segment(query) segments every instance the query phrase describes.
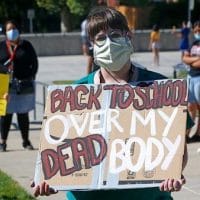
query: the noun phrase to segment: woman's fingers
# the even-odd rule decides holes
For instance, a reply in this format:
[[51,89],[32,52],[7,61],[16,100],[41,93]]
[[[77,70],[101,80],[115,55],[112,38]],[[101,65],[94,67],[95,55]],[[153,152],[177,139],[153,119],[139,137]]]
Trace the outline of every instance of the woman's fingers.
[[30,187],[34,188],[32,187],[35,187],[35,183],[32,179],[30,186]]
[[40,186],[39,185],[35,187],[34,192],[35,193],[33,193],[35,197],[38,197],[40,194]]
[[181,188],[182,187],[181,180],[175,180],[173,183],[174,192],[175,191],[179,191]]
[[46,183],[44,182],[42,182],[40,188],[40,194],[41,196],[45,195],[45,191]]
[[33,189],[34,187],[34,189],[33,193],[35,197],[39,196],[40,192],[40,186],[38,186],[40,185],[36,186],[34,181],[32,180],[30,185]]
[[186,180],[184,176],[182,174],[181,179],[174,181],[173,185],[174,189],[174,191],[180,191],[182,187],[186,182]]
[[167,190],[168,180],[169,179],[165,180],[161,183],[160,188],[161,191],[166,191]]
[[56,194],[58,191],[50,187],[49,184],[45,183],[47,182],[42,182],[41,184],[36,186],[34,181],[31,181],[31,185],[30,185],[33,189],[34,190],[33,193],[35,197],[42,196],[48,196],[52,194]]
[[178,180],[170,179],[165,180],[161,183],[160,188],[161,191],[169,191],[167,192],[180,191],[181,189],[183,184],[185,184],[185,179],[183,176],[183,178]]
[[173,191],[173,185],[174,179],[169,179],[168,184],[167,182],[167,186],[169,191]]
[[159,189],[160,187],[160,191],[164,191],[164,180],[160,185]]
[[186,183],[186,180],[183,174],[181,176],[182,185]]
[[49,190],[50,194],[54,194],[58,193],[58,190],[52,189],[54,188],[49,188]]
[[46,184],[44,189],[46,197],[47,196],[51,195],[50,194],[50,191],[49,186],[50,185]]

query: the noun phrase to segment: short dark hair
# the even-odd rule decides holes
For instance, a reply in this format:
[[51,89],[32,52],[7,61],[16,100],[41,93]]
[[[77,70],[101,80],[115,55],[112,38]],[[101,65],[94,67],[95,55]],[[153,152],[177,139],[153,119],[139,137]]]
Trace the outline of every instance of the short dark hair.
[[20,28],[18,23],[14,20],[12,19],[7,20],[4,24],[3,31],[4,34],[6,34],[6,28],[7,24],[11,23],[11,24],[15,25],[15,26],[19,31],[20,33]]
[[153,27],[153,31],[159,31],[159,26],[156,24],[154,24]]
[[125,16],[118,11],[113,8],[109,7],[100,6],[92,9],[87,18],[87,24],[88,34],[90,38],[90,40],[94,40],[95,35],[101,31],[106,31],[110,28],[114,29],[118,29],[124,31],[129,31],[128,24],[126,20]]
[[200,21],[199,20],[195,22],[194,23],[193,28],[198,27],[200,27]]

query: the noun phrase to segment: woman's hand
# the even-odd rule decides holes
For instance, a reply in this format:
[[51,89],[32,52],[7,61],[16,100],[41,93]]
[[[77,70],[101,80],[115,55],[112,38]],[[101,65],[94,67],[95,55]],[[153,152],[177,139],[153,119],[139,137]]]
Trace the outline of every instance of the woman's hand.
[[176,26],[175,25],[173,26],[172,27],[171,33],[174,34],[176,33]]
[[8,101],[9,101],[9,97],[8,93],[6,93],[3,95],[3,99],[7,100]]
[[39,185],[35,185],[34,180],[31,184],[32,189],[33,187],[34,192],[33,192],[35,197],[42,196],[48,196],[52,194],[56,194],[58,191],[50,187],[49,186],[46,182],[43,182]]
[[182,187],[185,183],[186,181],[183,175],[182,175],[181,179],[177,180],[172,179],[168,179],[163,181],[160,186],[160,190],[163,191],[169,192],[180,191]]

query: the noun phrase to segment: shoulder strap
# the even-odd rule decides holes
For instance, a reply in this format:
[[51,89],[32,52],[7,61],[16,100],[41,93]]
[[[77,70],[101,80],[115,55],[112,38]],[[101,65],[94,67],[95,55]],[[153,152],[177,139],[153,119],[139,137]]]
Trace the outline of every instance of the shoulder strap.
[[10,56],[9,60],[10,58],[10,61],[13,61],[16,54],[16,50],[18,45],[15,45],[13,50],[13,48],[12,48],[10,43],[7,41],[6,40],[6,44],[8,52]]

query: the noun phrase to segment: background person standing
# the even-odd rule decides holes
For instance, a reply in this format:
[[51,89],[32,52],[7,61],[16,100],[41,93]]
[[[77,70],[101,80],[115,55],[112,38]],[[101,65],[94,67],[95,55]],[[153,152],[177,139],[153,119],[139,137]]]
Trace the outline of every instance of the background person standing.
[[176,27],[174,26],[172,30],[172,34],[174,34],[178,37],[181,38],[180,41],[179,50],[180,48],[181,54],[181,61],[182,61],[184,54],[185,51],[188,51],[189,47],[189,42],[190,28],[184,20],[182,23],[182,27],[180,32],[178,32],[176,31]]
[[188,109],[193,120],[194,122],[197,116],[198,117],[197,124],[197,129],[195,133],[191,138],[189,135],[190,134],[188,131],[187,137],[187,141],[188,143],[193,142],[200,142],[200,21],[198,21],[194,23],[194,36],[195,40],[192,45],[189,51],[185,52],[183,57],[183,61],[188,65],[190,66],[188,74],[189,89],[188,96],[188,101],[189,101],[188,105]]
[[159,66],[159,58],[160,42],[160,33],[159,28],[157,24],[155,24],[154,26],[153,24],[153,29],[151,33],[150,34],[150,41],[149,48],[152,49],[153,55],[153,59],[154,65]]
[[22,145],[25,149],[32,150],[33,147],[29,139],[29,119],[28,112],[34,109],[35,105],[35,91],[34,82],[35,78],[38,68],[38,62],[36,54],[34,49],[30,42],[26,40],[20,38],[19,28],[15,21],[10,20],[5,23],[4,31],[6,36],[6,39],[0,43],[0,64],[7,68],[8,72],[10,75],[10,79],[8,99],[8,103],[6,113],[6,115],[1,117],[0,124],[1,136],[0,151],[6,151],[7,143],[7,139],[12,119],[13,113],[17,113],[17,119],[23,142]]
[[[81,35],[82,49],[83,55],[87,56],[87,65],[86,70],[87,74],[91,74],[90,73],[99,69],[99,65],[98,67],[94,62],[93,49],[93,44],[91,42],[87,32],[87,19],[84,19],[81,24]],[[107,6],[106,0],[97,0],[96,2],[96,6]]]
[[82,47],[82,51],[84,56],[87,56],[87,74],[91,73],[93,69],[92,70],[93,66],[93,48],[88,36],[87,31],[87,20],[85,19],[81,24],[81,37]]

